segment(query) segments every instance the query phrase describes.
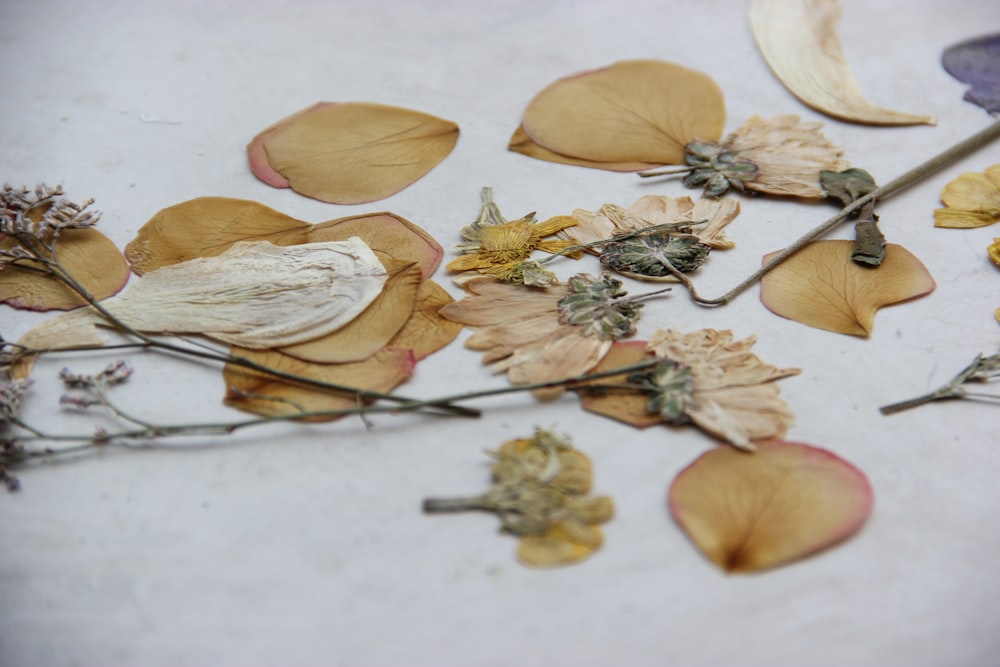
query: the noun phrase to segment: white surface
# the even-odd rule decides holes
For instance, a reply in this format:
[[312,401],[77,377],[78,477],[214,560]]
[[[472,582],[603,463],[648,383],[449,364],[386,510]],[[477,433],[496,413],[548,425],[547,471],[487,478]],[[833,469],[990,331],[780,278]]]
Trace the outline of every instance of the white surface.
[[[752,290],[724,309],[696,309],[681,292],[647,305],[640,337],[662,326],[732,328],[739,337],[758,335],[757,353],[770,363],[804,369],[780,387],[799,419],[788,438],[830,448],[867,472],[876,492],[875,514],[856,538],[816,558],[756,576],[725,576],[702,558],[667,515],[664,496],[674,475],[714,442],[694,429],[634,430],[580,411],[574,398],[542,406],[521,395],[478,402],[487,414],[477,421],[410,415],[324,425],[269,427],[224,440],[190,439],[153,451],[117,450],[19,471],[24,491],[0,497],[0,664],[7,665],[776,665],[995,665],[999,659],[1000,446],[995,408],[966,402],[934,405],[886,419],[876,406],[913,396],[946,381],[977,353],[997,351],[1000,273],[986,261],[985,248],[1000,229],[940,230],[931,226],[941,187],[956,175],[1000,162],[1000,145],[979,152],[880,206],[883,229],[924,261],[939,283],[931,297],[880,311],[870,340],[813,330],[768,313]],[[96,197],[103,231],[123,246],[158,209],[204,194],[250,198],[309,222],[386,209],[413,220],[449,247],[478,211],[480,186],[491,185],[509,217],[536,210],[541,218],[611,202],[627,205],[643,193],[692,194],[679,185],[543,163],[504,150],[530,96],[559,76],[636,56],[672,60],[710,73],[726,93],[730,130],[753,114],[793,113],[826,121],[827,134],[882,183],[990,122],[938,64],[944,46],[1000,28],[1000,5],[992,0],[848,2],[841,25],[846,51],[870,100],[885,106],[937,115],[938,127],[872,128],[836,122],[801,106],[772,76],[752,45],[743,3],[730,1],[272,2],[73,2],[9,0],[0,5],[0,62],[4,63],[4,102],[0,116],[0,175],[10,183],[63,182],[71,198]],[[411,107],[459,122],[462,133],[454,153],[424,179],[384,202],[356,207],[331,206],[261,184],[247,170],[244,145],[266,125],[317,100],[366,100]],[[491,515],[423,516],[421,498],[477,491],[487,482],[488,461],[481,452],[538,425],[566,431],[595,462],[596,492],[613,496],[618,506],[602,551],[581,566],[533,572],[514,561],[515,540],[499,534]],[[719,294],[756,266],[762,254],[778,248],[827,217],[828,207],[749,198],[728,232],[738,248],[714,254],[697,279],[705,294]],[[220,404],[223,387],[217,370],[133,354],[136,374],[120,398],[156,422],[240,417]],[[401,392],[424,397],[500,385],[459,342],[424,362]],[[39,365],[25,413],[53,430],[80,431],[91,422],[58,412],[55,373],[61,365],[94,372],[104,361],[62,357]],[[0,331],[14,339],[45,316],[1,309]]]

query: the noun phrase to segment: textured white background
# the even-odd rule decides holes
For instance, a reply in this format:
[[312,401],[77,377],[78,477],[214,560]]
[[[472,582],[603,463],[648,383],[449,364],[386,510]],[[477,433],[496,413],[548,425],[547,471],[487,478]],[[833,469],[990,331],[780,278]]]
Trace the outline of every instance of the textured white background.
[[[995,571],[1000,542],[1000,451],[995,408],[966,402],[939,404],[886,419],[875,408],[938,386],[980,352],[996,352],[1000,275],[984,254],[997,229],[939,230],[931,222],[942,186],[956,175],[1000,162],[1000,146],[991,146],[885,203],[880,209],[885,233],[921,257],[939,283],[931,297],[880,311],[872,338],[863,340],[808,328],[768,313],[753,289],[723,309],[699,309],[680,292],[647,305],[639,336],[660,327],[733,329],[738,337],[758,335],[757,353],[770,363],[804,369],[780,385],[798,420],[788,438],[830,448],[868,473],[876,493],[875,512],[860,534],[840,547],[804,562],[756,576],[725,576],[702,558],[667,515],[664,495],[677,472],[715,444],[697,430],[656,428],[640,432],[580,411],[573,398],[542,406],[521,395],[477,402],[487,413],[478,421],[410,416],[262,428],[230,439],[187,439],[154,450],[115,450],[20,471],[23,492],[0,496],[0,665],[523,665],[995,665],[1000,651],[1000,582]],[[559,76],[629,58],[653,56],[709,72],[725,90],[730,130],[753,114],[797,113],[818,120],[851,161],[884,182],[990,122],[938,64],[944,46],[1000,27],[1000,5],[992,0],[848,0],[841,26],[845,48],[868,98],[886,106],[937,115],[938,127],[871,128],[829,120],[798,103],[773,77],[753,46],[742,1],[714,1],[264,2],[6,0],[0,4],[0,58],[4,93],[0,116],[0,178],[13,183],[62,182],[72,198],[96,197],[103,231],[123,246],[158,209],[201,195],[251,198],[309,222],[386,209],[411,219],[449,247],[478,211],[480,186],[491,185],[509,218],[535,209],[541,218],[611,202],[627,205],[643,193],[690,194],[679,185],[539,162],[504,150],[530,96]],[[383,202],[355,207],[328,205],[259,183],[247,169],[244,146],[262,127],[318,100],[367,100],[416,108],[459,122],[462,133],[453,155],[417,184]],[[488,480],[488,460],[481,452],[539,425],[566,431],[595,462],[595,492],[614,496],[618,509],[603,550],[582,565],[539,573],[516,564],[514,539],[499,535],[494,517],[476,514],[426,518],[419,510],[422,497],[478,491]],[[717,295],[831,211],[826,206],[749,198],[728,231],[738,248],[714,254],[697,279],[705,294]],[[135,354],[136,376],[118,398],[153,422],[238,418],[219,402],[224,388],[217,370]],[[459,341],[423,363],[401,392],[425,397],[501,385]],[[95,372],[106,360],[62,358],[39,364],[25,415],[53,431],[80,432],[93,423],[58,411],[55,373],[62,364]],[[45,316],[1,309],[1,334],[14,339]]]

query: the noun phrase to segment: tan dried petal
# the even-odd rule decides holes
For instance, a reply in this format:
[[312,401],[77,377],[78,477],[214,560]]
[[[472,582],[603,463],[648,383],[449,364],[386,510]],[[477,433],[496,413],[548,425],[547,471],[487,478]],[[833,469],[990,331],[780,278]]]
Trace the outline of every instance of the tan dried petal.
[[280,121],[257,136],[247,149],[253,171],[264,182],[280,188],[283,180],[298,193],[330,203],[357,204],[379,200],[396,193],[423,177],[449,154],[457,141],[459,130],[456,124],[419,111],[371,103],[350,102],[346,103],[320,103]]
[[413,311],[404,325],[388,344],[389,348],[408,349],[413,353],[415,360],[419,361],[442,348],[456,338],[462,328],[461,324],[444,318],[440,313],[441,309],[455,300],[435,281],[425,280],[419,286]]
[[941,199],[947,208],[935,210],[935,226],[951,228],[972,228],[990,225],[1000,220],[1000,164],[989,167],[984,173],[974,172],[964,173],[947,184],[942,191]]
[[918,115],[881,108],[865,99],[842,49],[837,27],[841,12],[838,0],[753,0],[750,9],[750,23],[757,45],[771,69],[786,88],[807,105],[819,111],[847,121],[885,125],[935,124],[933,116]]
[[543,147],[533,141],[524,130],[523,126],[519,126],[509,141],[508,150],[537,159],[556,163],[617,172],[636,172],[648,170],[660,166],[658,163],[640,162],[618,162],[596,161],[582,159],[560,154]]
[[[105,299],[119,292],[126,284],[129,274],[128,267],[122,254],[111,240],[97,229],[66,229],[61,232],[57,244],[58,260],[67,273],[71,275],[98,301]],[[30,269],[34,262],[24,261],[5,266],[0,271],[0,302],[15,308],[41,311],[74,309],[86,303],[83,298],[55,277]],[[0,250],[9,250],[18,244],[13,237],[0,238]]]
[[[882,264],[876,268],[860,266],[851,260],[854,244],[847,240],[828,240],[811,243],[764,275],[761,282],[761,300],[768,309],[781,316],[814,327],[841,333],[865,337],[870,336],[876,311],[882,307],[926,295],[935,290],[935,282],[921,261],[903,247],[888,243]],[[771,253],[762,259],[765,264],[777,253]]]
[[653,60],[628,60],[607,67],[577,74],[558,80],[541,91],[528,105],[522,118],[523,129],[532,141],[555,153],[594,162],[639,162],[661,164],[683,164],[685,145],[694,140],[716,140],[721,135],[725,119],[723,95],[717,84],[705,74],[676,64]]

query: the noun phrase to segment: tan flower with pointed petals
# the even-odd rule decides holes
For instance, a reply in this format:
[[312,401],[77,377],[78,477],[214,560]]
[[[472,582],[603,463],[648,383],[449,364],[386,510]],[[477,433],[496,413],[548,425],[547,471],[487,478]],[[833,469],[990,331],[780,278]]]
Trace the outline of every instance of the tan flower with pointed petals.
[[684,414],[702,429],[725,440],[739,448],[752,449],[752,440],[783,436],[795,417],[781,398],[775,380],[800,373],[800,369],[783,369],[767,364],[750,351],[757,339],[752,336],[741,341],[734,341],[732,332],[705,329],[688,334],[659,330],[651,338],[646,349],[659,357],[690,369],[692,400],[684,406]]

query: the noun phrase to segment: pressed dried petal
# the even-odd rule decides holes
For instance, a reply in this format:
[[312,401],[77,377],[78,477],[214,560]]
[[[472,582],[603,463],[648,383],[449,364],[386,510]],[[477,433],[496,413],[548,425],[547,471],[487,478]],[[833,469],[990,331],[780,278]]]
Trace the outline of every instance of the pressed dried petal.
[[676,64],[653,60],[630,60],[560,79],[542,90],[528,105],[522,118],[523,128],[532,141],[558,154],[595,162],[640,162],[660,164],[683,164],[685,145],[694,140],[714,140],[721,135],[725,119],[723,95],[717,84],[705,74]]
[[370,103],[349,102],[345,103],[320,103],[287,118],[262,132],[248,147],[251,169],[264,182],[280,187],[282,181],[298,193],[327,202],[341,204],[358,204],[379,200],[396,193],[423,177],[450,153],[458,139],[458,126],[451,122],[415,110]]
[[750,9],[750,23],[757,46],[773,72],[786,88],[807,105],[819,111],[847,121],[885,125],[935,124],[933,116],[918,115],[881,108],[865,99],[842,49],[837,29],[841,8],[838,0],[753,0]]
[[[900,245],[888,244],[883,262],[878,268],[862,267],[851,261],[854,243],[846,240],[814,241],[763,276],[761,283],[761,302],[774,313],[810,326],[835,332],[867,337],[871,332],[876,311],[882,307],[928,294],[935,289],[935,282],[921,261]],[[765,265],[776,252],[763,257]]]
[[587,558],[602,545],[603,539],[602,530],[597,526],[562,522],[552,526],[547,532],[541,535],[522,535],[518,550],[518,558],[523,564],[539,568],[563,566],[579,562]]
[[[283,248],[265,242],[236,244],[220,256],[190,260],[153,271],[133,283],[127,291],[101,305],[131,328],[148,333],[188,333],[204,335],[228,343],[259,349],[290,345],[320,337],[349,323],[380,294],[387,272],[372,251],[356,237],[347,241],[301,245]],[[96,311],[86,309],[51,319],[24,335],[24,344],[36,348],[56,348],[92,342],[84,338],[95,336],[93,326],[106,323]]]
[[[61,232],[57,244],[58,260],[68,274],[72,275],[96,300],[102,300],[119,292],[126,284],[129,274],[128,267],[122,254],[111,240],[96,229],[66,229]],[[0,301],[15,308],[41,311],[74,309],[84,304],[84,299],[55,277],[14,264],[10,264],[0,270]],[[0,249],[8,250],[18,244],[13,237],[0,238]],[[33,263],[25,260],[22,266],[30,267]]]
[[964,173],[947,184],[942,191],[941,199],[947,208],[935,210],[935,226],[951,228],[972,228],[990,225],[1000,220],[1000,164],[989,167],[984,173],[976,172]]
[[988,254],[990,258],[995,265],[1000,266],[1000,238],[994,238],[993,242],[988,247]]
[[729,572],[747,572],[767,569],[803,558],[843,541],[859,530],[871,512],[874,494],[865,475],[850,463],[826,450],[799,443],[772,440],[759,443],[756,453],[747,454],[728,448],[718,448],[704,454],[677,476],[670,488],[669,503],[672,515],[699,549],[719,567]]
[[[589,382],[585,388],[578,389],[581,405],[585,410],[608,417],[638,428],[644,428],[663,423],[661,415],[647,410],[647,394],[628,388],[622,388],[628,378],[623,374]],[[597,366],[590,370],[593,374],[637,364],[648,358],[646,341],[630,341],[616,342]]]
[[443,307],[454,302],[450,294],[434,281],[425,279],[419,286],[414,307],[410,317],[388,344],[389,347],[411,350],[416,360],[419,361],[442,348],[456,338],[462,328],[461,324],[444,318],[440,312]]
[[[227,363],[223,374],[227,389],[224,404],[265,417],[290,415],[318,411],[353,410],[366,403],[353,393],[324,390],[287,383],[267,375]],[[273,350],[255,350],[232,348],[231,354],[274,369],[323,382],[383,393],[390,391],[411,376],[415,366],[415,360],[410,350],[385,348],[360,362],[337,364],[319,364],[300,360]],[[338,419],[337,415],[304,418],[309,421],[327,421]]]
[[1000,113],[1000,57],[1000,33],[994,33],[962,42],[946,49],[942,57],[942,63],[945,69],[958,80],[970,85],[963,98],[994,114]]
[[370,356],[389,343],[408,321],[414,308],[420,283],[420,267],[414,263],[384,257],[381,261],[388,273],[388,277],[379,294],[364,310],[345,325],[330,333],[295,345],[279,347],[279,351],[296,358],[319,363],[343,363],[360,361]]
[[279,247],[314,242],[341,241],[357,235],[373,249],[397,258],[420,262],[424,279],[433,274],[443,255],[443,249],[426,231],[393,213],[377,213],[336,219],[314,225],[293,218],[254,201],[221,197],[203,197],[186,201],[161,210],[148,221],[126,247],[125,254],[135,272],[141,274],[163,266],[200,257],[219,255],[238,241],[267,240]]
[[518,153],[537,159],[556,163],[617,172],[635,172],[647,170],[657,167],[659,163],[639,162],[618,162],[596,161],[582,159],[560,154],[543,147],[533,141],[524,130],[523,126],[519,126],[512,136],[508,145],[510,151]]

